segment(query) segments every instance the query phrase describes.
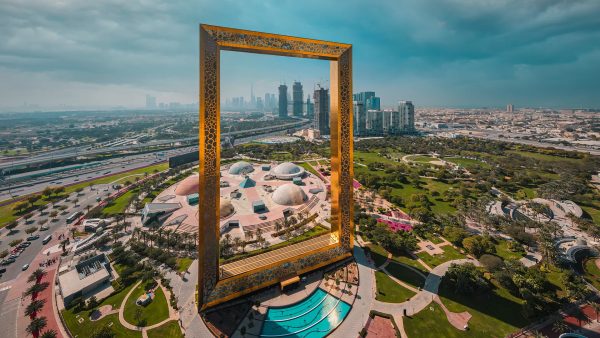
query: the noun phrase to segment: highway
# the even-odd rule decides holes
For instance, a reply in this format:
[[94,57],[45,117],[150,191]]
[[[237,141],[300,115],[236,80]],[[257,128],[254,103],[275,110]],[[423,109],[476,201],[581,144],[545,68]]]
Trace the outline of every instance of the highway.
[[[137,150],[154,146],[165,146],[179,144],[197,143],[198,137],[189,137],[180,139],[166,140],[155,140],[138,144],[130,144],[119,146],[94,148],[90,146],[71,147],[66,149],[61,149],[28,157],[21,159],[13,159],[0,163],[0,170],[6,170],[12,168],[46,162],[56,160],[65,159],[80,156],[85,156],[96,155],[121,151],[130,151]],[[311,120],[305,119],[300,119],[293,122],[277,125],[247,130],[221,133],[221,137],[228,136],[261,135],[272,132],[298,128],[309,124]]]
[[[110,159],[87,164],[87,167],[55,173],[49,173],[58,170],[61,168],[31,172],[24,174],[5,177],[6,181],[0,181],[0,201],[6,200],[33,193],[39,192],[48,186],[65,186],[82,182],[104,176],[132,170],[167,161],[169,157],[197,150],[196,146],[153,152],[155,153],[140,154]],[[29,179],[23,181],[23,176],[33,176]],[[20,181],[15,182],[16,176],[20,176]]]

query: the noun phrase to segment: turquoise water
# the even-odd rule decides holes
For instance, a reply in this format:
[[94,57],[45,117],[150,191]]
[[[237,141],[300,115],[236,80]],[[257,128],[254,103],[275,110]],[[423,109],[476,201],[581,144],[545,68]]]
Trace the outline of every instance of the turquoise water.
[[318,287],[310,296],[299,302],[289,306],[283,307],[272,307],[268,309],[261,333],[261,337],[286,337],[319,338],[324,337],[342,322],[352,307],[344,301],[339,300]]

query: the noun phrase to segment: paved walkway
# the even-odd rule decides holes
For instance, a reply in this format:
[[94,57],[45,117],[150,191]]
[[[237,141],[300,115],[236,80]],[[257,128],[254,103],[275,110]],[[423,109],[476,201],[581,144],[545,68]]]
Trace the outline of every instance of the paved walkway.
[[364,252],[363,248],[359,246],[354,246],[354,257],[358,265],[359,273],[359,285],[357,294],[351,310],[348,315],[340,325],[331,335],[331,337],[355,337],[366,324],[369,318],[369,314],[375,300],[375,282],[374,273],[375,267],[369,261]]

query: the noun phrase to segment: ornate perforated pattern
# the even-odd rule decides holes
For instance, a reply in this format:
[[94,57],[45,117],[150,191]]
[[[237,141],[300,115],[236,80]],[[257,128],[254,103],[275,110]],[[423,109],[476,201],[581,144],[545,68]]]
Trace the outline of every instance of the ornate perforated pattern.
[[353,199],[353,158],[352,108],[352,71],[351,67],[352,61],[351,49],[349,49],[338,59],[339,79],[339,93],[340,97],[339,104],[339,112],[338,121],[339,125],[340,161],[340,195],[339,199],[340,211],[340,244],[348,250],[352,250],[353,242],[352,238],[353,230],[353,208],[354,204]]
[[227,29],[218,29],[221,27],[204,26],[209,35],[219,44],[231,46],[238,46],[242,48],[252,47],[256,49],[273,50],[295,53],[302,52],[332,57],[336,58],[343,54],[347,47],[343,45],[325,42],[316,40],[293,38],[279,35],[248,31],[231,31]]

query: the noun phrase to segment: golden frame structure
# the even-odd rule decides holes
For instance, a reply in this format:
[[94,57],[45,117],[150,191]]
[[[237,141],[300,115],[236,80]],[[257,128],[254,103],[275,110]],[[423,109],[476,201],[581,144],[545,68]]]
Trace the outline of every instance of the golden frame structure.
[[[304,273],[350,256],[354,247],[353,201],[352,72],[352,45],[339,43],[200,24],[199,160],[199,219],[199,244],[198,303],[201,310],[279,282],[285,276]],[[335,243],[284,261],[280,261],[259,269],[221,280],[219,278],[220,160],[220,50],[330,60],[330,119],[331,143],[331,232],[335,239]]]

